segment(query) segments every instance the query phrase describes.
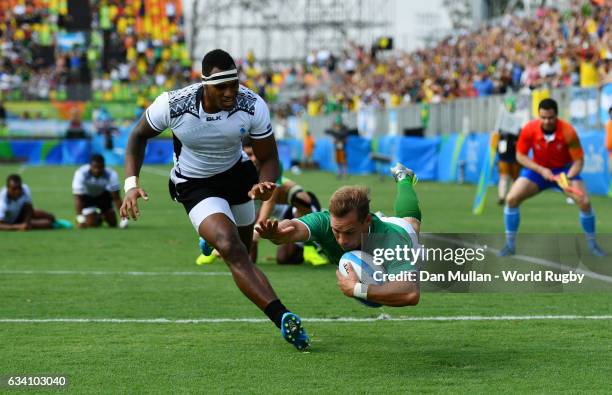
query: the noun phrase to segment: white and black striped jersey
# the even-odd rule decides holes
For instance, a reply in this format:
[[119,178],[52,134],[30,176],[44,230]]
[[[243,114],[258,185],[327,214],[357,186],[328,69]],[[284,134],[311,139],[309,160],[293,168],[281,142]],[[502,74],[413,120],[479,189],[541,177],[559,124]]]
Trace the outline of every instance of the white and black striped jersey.
[[73,194],[78,195],[84,195],[96,197],[106,191],[111,192],[119,191],[120,187],[118,175],[113,169],[106,167],[104,173],[99,177],[95,177],[90,171],[90,165],[86,164],[77,169],[73,177],[72,188]]
[[170,177],[175,184],[185,181],[177,175],[192,178],[206,178],[223,172],[229,169],[241,159],[244,161],[248,159],[242,151],[242,138],[247,132],[252,139],[261,139],[272,135],[269,110],[264,100],[258,95],[244,86],[240,86],[234,108],[229,111],[221,111],[213,114],[205,112],[201,103],[203,84],[197,83],[179,90],[164,92],[145,111],[146,120],[154,130],[161,132],[168,128],[172,129],[174,144],[174,166]]
[[13,224],[18,218],[21,211],[26,204],[32,204],[31,194],[29,188],[26,184],[22,184],[22,195],[15,200],[9,199],[6,186],[0,190],[0,221],[9,224]]

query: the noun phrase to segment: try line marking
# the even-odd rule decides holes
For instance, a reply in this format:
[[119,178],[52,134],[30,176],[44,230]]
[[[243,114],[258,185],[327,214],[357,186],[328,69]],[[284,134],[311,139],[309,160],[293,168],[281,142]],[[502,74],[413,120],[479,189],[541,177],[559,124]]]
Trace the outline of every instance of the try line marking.
[[[363,322],[390,321],[400,322],[409,321],[433,322],[446,321],[514,321],[537,320],[612,320],[612,315],[540,315],[518,316],[506,315],[508,316],[441,316],[419,317],[403,317],[393,318],[382,315],[376,318],[358,317],[348,317],[326,318],[319,317],[303,318],[303,322],[334,323]],[[152,319],[110,318],[53,318],[39,319],[17,318],[0,318],[0,323],[87,323],[120,324],[205,324],[228,323],[264,323],[270,321],[266,318],[211,318],[189,319],[176,319],[156,318]]]

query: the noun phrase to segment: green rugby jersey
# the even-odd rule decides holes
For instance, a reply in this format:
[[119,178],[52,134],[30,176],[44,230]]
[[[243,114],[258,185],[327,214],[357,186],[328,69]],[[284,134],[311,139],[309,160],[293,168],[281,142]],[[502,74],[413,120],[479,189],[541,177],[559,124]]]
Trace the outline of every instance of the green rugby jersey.
[[[307,226],[310,232],[309,241],[317,242],[331,262],[337,265],[345,252],[337,242],[333,234],[330,222],[330,214],[328,210],[309,214],[297,219]],[[411,247],[415,244],[406,229],[399,225],[381,220],[376,214],[371,214],[372,220],[369,231],[369,235],[372,241],[384,244],[383,245],[370,246],[374,248],[391,248],[395,249],[397,245]],[[413,271],[417,268],[408,261],[403,260],[389,262],[385,260],[384,265],[387,273],[393,274],[397,274],[403,271]]]

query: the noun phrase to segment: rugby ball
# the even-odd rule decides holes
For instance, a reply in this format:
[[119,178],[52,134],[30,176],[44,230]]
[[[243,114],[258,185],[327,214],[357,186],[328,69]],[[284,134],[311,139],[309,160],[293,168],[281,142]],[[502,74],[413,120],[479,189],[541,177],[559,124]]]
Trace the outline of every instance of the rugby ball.
[[[350,264],[353,270],[356,274],[362,284],[372,285],[374,284],[378,285],[382,284],[381,275],[386,273],[383,265],[374,265],[372,256],[364,251],[357,250],[344,253],[339,262],[339,271],[344,276],[348,276],[347,268]],[[381,307],[380,304],[358,298],[354,299],[365,305],[371,307]],[[374,277],[379,278],[378,282]],[[381,272],[379,273],[375,275],[375,272]]]

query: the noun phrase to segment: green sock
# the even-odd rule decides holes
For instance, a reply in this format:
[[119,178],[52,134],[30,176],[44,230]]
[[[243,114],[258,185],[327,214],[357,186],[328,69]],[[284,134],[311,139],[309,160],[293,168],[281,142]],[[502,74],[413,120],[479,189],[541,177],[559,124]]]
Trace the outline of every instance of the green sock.
[[397,183],[397,191],[394,208],[396,217],[404,218],[405,217],[412,217],[421,220],[421,212],[419,206],[418,198],[413,188],[412,179],[403,179]]

